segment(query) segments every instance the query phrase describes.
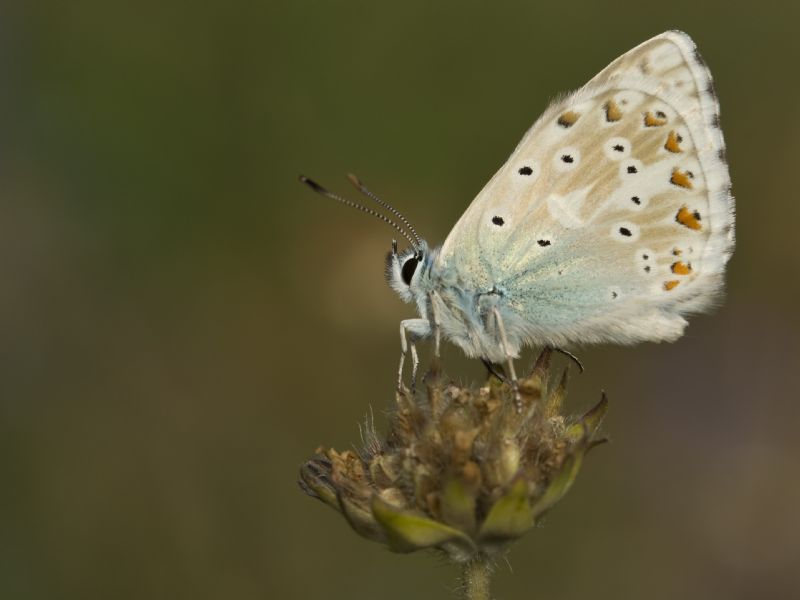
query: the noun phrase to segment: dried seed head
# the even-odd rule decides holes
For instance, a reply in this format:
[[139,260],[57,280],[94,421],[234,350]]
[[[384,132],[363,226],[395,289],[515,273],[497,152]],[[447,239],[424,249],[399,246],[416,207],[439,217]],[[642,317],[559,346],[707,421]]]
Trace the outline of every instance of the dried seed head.
[[406,552],[433,547],[445,551],[455,561],[466,561],[480,554],[492,555],[505,550],[510,543],[522,535],[569,490],[587,451],[604,440],[595,437],[608,405],[605,397],[581,418],[566,419],[561,413],[567,385],[566,373],[550,389],[550,351],[542,352],[530,375],[519,381],[523,411],[516,411],[513,389],[492,378],[484,388],[460,387],[448,382],[439,374],[430,375],[425,389],[416,394],[398,393],[385,442],[375,432],[374,425],[368,420],[361,452],[321,450],[300,469],[300,485],[304,491],[340,511],[357,532],[368,539],[383,542],[395,551]]

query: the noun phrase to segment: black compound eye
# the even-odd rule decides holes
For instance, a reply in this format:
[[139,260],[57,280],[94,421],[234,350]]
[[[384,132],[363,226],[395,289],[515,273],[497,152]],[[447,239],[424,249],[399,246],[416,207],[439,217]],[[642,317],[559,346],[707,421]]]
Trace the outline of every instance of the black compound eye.
[[416,270],[419,260],[417,257],[411,257],[403,264],[401,272],[401,277],[405,284],[410,286],[411,280]]

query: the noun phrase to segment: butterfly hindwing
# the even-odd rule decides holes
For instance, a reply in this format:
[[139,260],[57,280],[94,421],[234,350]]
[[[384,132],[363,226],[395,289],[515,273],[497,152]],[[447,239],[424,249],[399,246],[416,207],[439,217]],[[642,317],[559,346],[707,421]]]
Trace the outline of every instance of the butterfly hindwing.
[[450,270],[475,289],[496,287],[508,298],[510,327],[531,341],[552,343],[608,341],[625,342],[679,337],[686,323],[681,315],[707,307],[721,288],[723,271],[733,245],[733,206],[716,99],[709,74],[687,35],[670,31],[648,41],[617,59],[584,87],[552,105],[526,134],[510,158],[479,194],[448,236],[437,260],[442,271]]

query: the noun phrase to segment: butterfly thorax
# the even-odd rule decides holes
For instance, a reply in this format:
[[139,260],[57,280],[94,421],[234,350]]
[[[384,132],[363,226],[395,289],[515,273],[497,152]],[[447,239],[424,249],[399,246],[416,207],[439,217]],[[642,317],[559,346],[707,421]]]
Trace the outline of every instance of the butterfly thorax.
[[[499,285],[484,286],[479,289],[452,269],[445,268],[437,261],[439,247],[428,252],[418,268],[409,288],[420,316],[428,321],[433,329],[434,324],[439,327],[442,337],[460,347],[467,356],[485,358],[499,363],[505,358],[499,342],[499,333],[493,311],[498,310],[503,320],[512,324],[517,321],[510,306],[507,292]],[[521,345],[521,338],[513,327],[508,333],[509,350],[516,356]]]

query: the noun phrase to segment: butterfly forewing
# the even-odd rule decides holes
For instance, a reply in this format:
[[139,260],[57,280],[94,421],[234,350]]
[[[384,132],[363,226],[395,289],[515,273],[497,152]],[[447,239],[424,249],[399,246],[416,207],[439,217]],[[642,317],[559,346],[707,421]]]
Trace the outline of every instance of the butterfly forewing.
[[633,342],[648,339],[673,339],[681,334],[686,323],[681,314],[699,310],[711,303],[721,286],[721,276],[733,244],[733,206],[716,101],[708,72],[685,33],[669,32],[652,39],[617,59],[583,88],[551,106],[524,137],[508,161],[478,195],[448,237],[437,260],[442,272],[453,272],[476,288],[497,288],[505,294],[520,329],[533,341],[554,343],[606,341]]

